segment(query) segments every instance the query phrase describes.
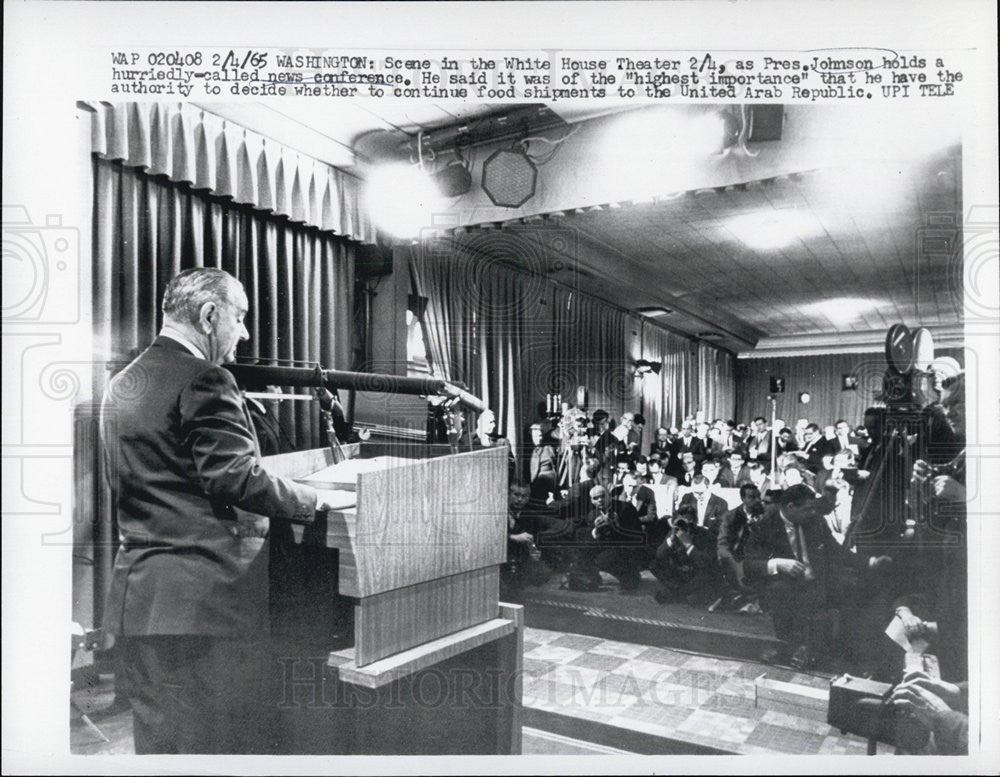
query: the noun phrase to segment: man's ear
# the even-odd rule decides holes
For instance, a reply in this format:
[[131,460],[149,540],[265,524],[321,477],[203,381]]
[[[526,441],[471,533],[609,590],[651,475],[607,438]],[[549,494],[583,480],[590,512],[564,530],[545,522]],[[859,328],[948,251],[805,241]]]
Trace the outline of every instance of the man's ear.
[[217,307],[215,303],[211,301],[206,301],[201,307],[199,311],[199,329],[201,333],[207,335],[211,333],[214,325],[213,320],[214,315],[217,311]]

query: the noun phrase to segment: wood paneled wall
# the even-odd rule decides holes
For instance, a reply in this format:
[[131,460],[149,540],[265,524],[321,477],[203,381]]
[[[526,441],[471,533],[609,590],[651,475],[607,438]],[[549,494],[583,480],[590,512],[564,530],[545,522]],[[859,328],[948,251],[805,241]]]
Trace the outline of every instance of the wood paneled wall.
[[[777,396],[777,416],[792,427],[797,418],[806,418],[823,426],[842,418],[853,426],[861,423],[865,409],[873,404],[876,392],[881,390],[887,360],[881,352],[867,353],[811,355],[785,357],[737,359],[736,367],[737,421],[749,421],[758,414],[770,419],[770,404],[766,399],[770,392],[770,377],[785,378],[785,392]],[[963,349],[937,349],[937,356],[953,356],[964,365]],[[856,390],[842,390],[842,378],[846,374],[859,378]],[[807,404],[799,403],[799,394],[809,392],[812,400]]]

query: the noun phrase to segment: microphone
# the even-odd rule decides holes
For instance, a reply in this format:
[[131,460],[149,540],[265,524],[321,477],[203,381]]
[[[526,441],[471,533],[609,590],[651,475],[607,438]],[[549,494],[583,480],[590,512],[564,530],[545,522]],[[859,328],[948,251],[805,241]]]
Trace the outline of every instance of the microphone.
[[324,386],[314,388],[314,392],[323,410],[329,412],[334,412],[334,408],[338,408],[342,414],[343,410],[336,396],[328,389]]

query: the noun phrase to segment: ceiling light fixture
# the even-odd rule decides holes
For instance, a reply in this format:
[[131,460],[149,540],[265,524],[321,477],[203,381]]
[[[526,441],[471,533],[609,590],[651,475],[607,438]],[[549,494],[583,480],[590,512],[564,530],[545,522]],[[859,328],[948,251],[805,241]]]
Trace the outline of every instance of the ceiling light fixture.
[[481,186],[495,206],[514,208],[520,207],[535,194],[537,179],[537,168],[521,147],[497,150],[483,163]]
[[756,250],[772,250],[782,248],[791,244],[797,240],[804,240],[817,232],[817,225],[815,219],[811,219],[802,211],[794,209],[782,209],[743,214],[735,217],[725,224],[725,228],[734,236],[747,246]]

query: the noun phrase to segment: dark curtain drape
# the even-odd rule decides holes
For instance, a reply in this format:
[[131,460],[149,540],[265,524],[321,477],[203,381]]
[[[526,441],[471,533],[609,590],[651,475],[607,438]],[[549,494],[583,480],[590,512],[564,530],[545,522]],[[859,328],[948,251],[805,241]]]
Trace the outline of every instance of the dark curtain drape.
[[[626,347],[626,328],[631,322],[626,312],[561,286],[552,286],[554,336],[552,343],[551,375],[548,384],[562,395],[565,401],[575,404],[577,386],[585,386],[588,393],[587,409],[591,412],[598,408],[606,410],[613,416],[619,416],[624,412],[638,410],[639,394],[633,366]],[[537,381],[540,400],[545,396],[546,381]]]
[[523,365],[532,326],[525,312],[526,300],[533,297],[524,277],[489,262],[474,261],[456,243],[446,256],[437,251],[433,256],[416,248],[410,254],[410,269],[417,293],[428,300],[424,316],[432,372],[438,376],[465,384],[473,394],[481,397],[496,414],[498,433],[509,439],[516,452],[523,441],[522,419],[526,416],[530,395],[530,378]]
[[725,420],[734,418],[736,402],[735,356],[725,351],[699,342],[697,355],[698,369],[698,408],[704,412],[705,419],[709,421],[718,418]]
[[686,415],[695,413],[697,384],[695,373],[696,361],[691,352],[692,343],[689,339],[649,324],[643,324],[641,350],[643,359],[663,364],[659,375],[649,374],[642,378],[643,404],[643,413],[652,432],[644,436],[649,440],[653,439],[657,426],[680,426]]
[[[616,417],[625,411],[643,411],[649,426],[674,425],[701,409],[708,418],[732,416],[735,397],[732,355],[704,344],[700,352],[691,340],[630,316],[626,311],[590,296],[552,282],[537,273],[516,269],[517,255],[498,260],[488,250],[488,237],[465,241],[458,236],[411,248],[409,261],[415,292],[428,300],[424,318],[433,372],[442,377],[463,382],[497,414],[498,428],[523,456],[528,425],[537,418],[546,393],[560,393],[565,401],[576,405],[578,386],[586,387],[588,413],[601,407]],[[664,364],[660,374],[636,378],[633,359],[641,357]],[[640,353],[631,353],[629,334],[640,334]]]
[[[252,338],[237,351],[240,357],[287,363],[319,363],[328,368],[350,369],[351,303],[353,288],[354,245],[343,238],[241,206],[117,163],[94,158],[95,204],[94,291],[95,349],[106,362],[122,362],[151,342],[162,324],[160,303],[165,285],[178,271],[197,266],[220,267],[241,280],[250,299],[247,326]],[[323,444],[315,403],[284,402],[281,408],[281,425],[298,447],[317,447]]]
[[[152,342],[162,323],[160,304],[165,285],[178,271],[197,266],[220,267],[242,281],[250,303],[246,324],[252,338],[237,351],[240,359],[258,359],[265,363],[319,363],[328,368],[350,369],[355,245],[347,239],[230,201],[95,155],[93,159],[94,190],[93,303],[94,339],[98,394],[112,371]],[[76,552],[91,561],[94,626],[101,622],[108,572],[113,561],[114,538],[102,458],[96,443],[97,396],[89,413],[81,413],[77,430],[78,450],[91,459],[77,461],[80,520],[92,524],[89,543],[82,532]],[[300,449],[325,445],[316,402],[285,401],[278,407],[278,419],[288,443]]]

